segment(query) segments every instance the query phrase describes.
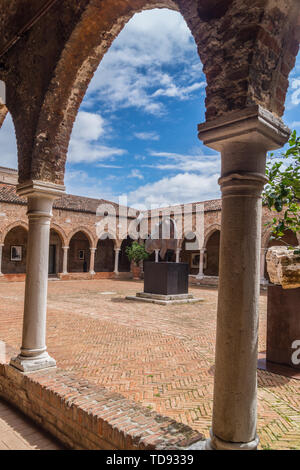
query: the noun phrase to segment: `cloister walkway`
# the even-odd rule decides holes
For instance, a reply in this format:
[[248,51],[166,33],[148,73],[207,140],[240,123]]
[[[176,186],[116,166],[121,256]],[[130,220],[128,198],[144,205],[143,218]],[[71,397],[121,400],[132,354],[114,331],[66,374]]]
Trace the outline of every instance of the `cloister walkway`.
[[[48,351],[56,360],[59,367],[91,382],[122,394],[162,414],[187,424],[207,436],[211,424],[213,385],[217,290],[193,287],[189,290],[205,301],[201,304],[164,306],[126,301],[124,297],[142,290],[142,282],[115,280],[90,281],[49,281],[47,339]],[[258,431],[262,448],[281,449],[300,449],[300,380],[285,377],[258,370]],[[21,342],[24,283],[8,283],[0,281],[0,339],[17,352]],[[259,303],[260,317],[259,352],[265,351],[266,315],[266,294],[261,294]]]
[[51,438],[50,436],[46,434],[20,413],[8,404],[0,400],[0,451],[5,450],[63,450],[62,446]]

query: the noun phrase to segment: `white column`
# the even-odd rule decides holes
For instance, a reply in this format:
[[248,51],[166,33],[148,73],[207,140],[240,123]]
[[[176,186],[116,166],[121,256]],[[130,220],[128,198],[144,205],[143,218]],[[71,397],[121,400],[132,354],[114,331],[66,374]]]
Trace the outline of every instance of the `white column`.
[[90,261],[89,274],[95,274],[94,268],[95,262],[95,256],[96,248],[90,248]]
[[116,248],[114,249],[115,253],[115,257],[114,270],[115,275],[118,275],[119,273],[119,269],[118,271],[119,265],[119,258],[120,248]]
[[265,262],[266,254],[268,250],[268,248],[261,248],[260,265],[260,280],[261,284],[265,284],[269,282],[267,280],[265,277]]
[[159,252],[160,250],[159,249],[155,249],[155,262],[159,262]]
[[182,249],[178,248],[176,250],[176,263],[179,263],[180,261],[180,254],[181,250]]
[[197,279],[202,279],[204,276],[204,257],[206,250],[206,248],[202,248],[201,250],[200,248],[200,254],[199,267],[199,271],[197,277]]
[[63,274],[68,274],[68,254],[69,246],[63,246]]
[[207,447],[217,449],[256,449],[259,441],[256,434],[257,412],[256,406],[257,396],[257,382],[256,378],[257,364],[259,280],[260,274],[261,213],[262,209],[261,191],[267,180],[265,176],[266,151],[280,147],[287,141],[289,133],[281,121],[270,113],[257,106],[252,106],[242,111],[232,113],[216,120],[199,126],[199,137],[209,146],[221,152],[222,165],[220,183],[222,194],[222,212],[218,307],[213,414],[211,437]]
[[0,244],[0,276],[3,276],[2,269],[2,255],[4,244]]
[[20,354],[15,358],[11,359],[11,365],[25,372],[56,366],[55,360],[48,355],[46,345],[46,319],[49,253],[50,221],[52,214],[52,207],[54,199],[64,193],[64,187],[59,185],[37,181],[33,181],[18,186],[18,194],[28,198],[28,214],[29,224],[27,254],[27,262],[25,292],[22,345]]

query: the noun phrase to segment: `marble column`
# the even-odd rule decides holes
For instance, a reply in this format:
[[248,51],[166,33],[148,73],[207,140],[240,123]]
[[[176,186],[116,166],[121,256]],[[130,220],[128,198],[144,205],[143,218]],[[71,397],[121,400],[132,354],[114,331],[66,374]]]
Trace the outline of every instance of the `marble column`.
[[116,248],[114,249],[115,253],[114,267],[114,271],[115,275],[118,275],[119,273],[119,258],[120,248]]
[[268,250],[268,248],[261,248],[260,265],[260,280],[261,284],[267,284],[268,282],[268,281],[265,277],[265,264],[266,254]]
[[266,154],[268,150],[280,148],[288,140],[289,132],[280,119],[258,106],[252,106],[241,111],[231,113],[215,120],[199,125],[199,137],[208,146],[221,152],[221,177],[219,181],[222,193],[222,211],[217,329],[213,415],[211,437],[207,444],[207,448],[220,449],[256,449],[259,441],[256,433],[257,413],[257,378],[258,309],[260,270],[261,217],[262,205],[261,192],[266,181],[265,170]]
[[96,248],[90,248],[90,259],[89,274],[95,274],[94,268],[95,262],[95,256]]
[[199,267],[199,271],[197,276],[197,279],[203,279],[204,275],[204,257],[206,250],[206,248],[202,248],[201,250],[200,248],[200,254]]
[[28,209],[27,213],[29,222],[26,277],[24,307],[23,327],[22,344],[20,354],[11,360],[10,364],[20,370],[25,372],[52,367],[56,365],[55,360],[48,355],[46,344],[46,319],[49,253],[50,223],[52,215],[52,208],[54,199],[64,194],[64,186],[38,181],[32,181],[18,186],[17,191],[20,196],[26,196],[28,200]]
[[180,255],[181,249],[179,248],[177,249],[176,250],[176,263],[179,263],[180,261]]
[[0,276],[3,276],[2,269],[2,256],[4,244],[0,244]]
[[63,246],[63,274],[68,274],[68,254],[69,246]]
[[159,249],[155,249],[155,262],[159,262],[159,252],[160,250]]

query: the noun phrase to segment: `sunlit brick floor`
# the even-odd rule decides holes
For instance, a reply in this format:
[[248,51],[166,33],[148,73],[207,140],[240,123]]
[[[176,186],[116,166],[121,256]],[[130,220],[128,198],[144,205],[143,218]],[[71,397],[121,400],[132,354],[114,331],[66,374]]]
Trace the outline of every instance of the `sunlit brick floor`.
[[[48,336],[47,341],[49,353],[56,359],[59,367],[70,371],[142,403],[143,405],[191,426],[207,435],[211,423],[212,405],[217,290],[194,287],[189,290],[205,301],[201,304],[174,305],[169,307],[124,300],[125,295],[133,295],[142,289],[142,283],[132,281],[101,280],[97,281],[49,281]],[[276,375],[263,371],[258,371],[258,431],[262,447],[276,449],[300,449],[300,381]],[[0,339],[15,348],[20,346],[21,339],[24,284],[0,282]],[[259,350],[265,351],[266,305],[266,295],[261,295],[260,300],[260,327]]]

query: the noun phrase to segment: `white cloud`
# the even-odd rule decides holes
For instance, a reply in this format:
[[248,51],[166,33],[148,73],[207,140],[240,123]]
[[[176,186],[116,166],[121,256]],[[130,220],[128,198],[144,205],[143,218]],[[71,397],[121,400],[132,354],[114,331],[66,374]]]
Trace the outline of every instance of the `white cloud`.
[[10,114],[8,114],[0,130],[0,165],[3,166],[12,168],[17,169],[18,166],[17,161],[17,147],[14,126],[12,119]]
[[165,106],[160,97],[164,96],[175,99],[188,99],[195,92],[205,85],[200,60],[197,54],[196,46],[190,31],[181,15],[166,9],[153,9],[135,15],[115,40],[109,51],[104,57],[89,87],[87,96],[84,102],[86,108],[92,107],[97,100],[108,110],[129,107],[141,108],[147,113],[159,115],[165,112]]
[[144,165],[151,168],[158,169],[164,171],[171,171],[198,172],[204,173],[209,175],[220,171],[220,154],[208,155],[203,155],[199,154],[191,155],[187,155],[165,152],[153,152],[153,151],[149,154],[156,157],[159,157],[165,161],[157,163],[150,165]]
[[297,78],[292,80],[291,85],[292,90],[296,90],[291,93],[291,101],[292,105],[296,106],[300,104],[300,78]]
[[300,121],[294,121],[290,124],[289,125],[289,126],[292,130],[296,128],[300,128]]
[[144,178],[142,174],[141,174],[140,170],[136,169],[132,169],[130,174],[126,176],[129,178],[145,179]]
[[77,116],[73,130],[70,142],[68,156],[68,161],[71,163],[90,163],[97,162],[125,154],[126,150],[108,146],[103,143],[99,143],[100,138],[104,141],[107,128],[107,122],[98,114],[80,111]]
[[113,200],[113,195],[111,189],[107,185],[107,183],[103,184],[97,177],[92,177],[88,175],[85,171],[69,169],[67,168],[65,176],[65,182],[67,193],[70,194],[98,199],[104,199]]
[[158,181],[141,186],[137,190],[130,192],[127,196],[129,205],[138,209],[161,207],[185,203],[196,202],[216,198],[220,198],[220,193],[218,183],[219,173],[214,174],[209,176],[205,175],[201,175],[185,172],[187,173],[181,173],[173,177],[167,177],[163,178]]
[[150,140],[157,141],[161,138],[160,137],[156,132],[138,132],[134,133],[134,135],[137,139],[144,140]]

